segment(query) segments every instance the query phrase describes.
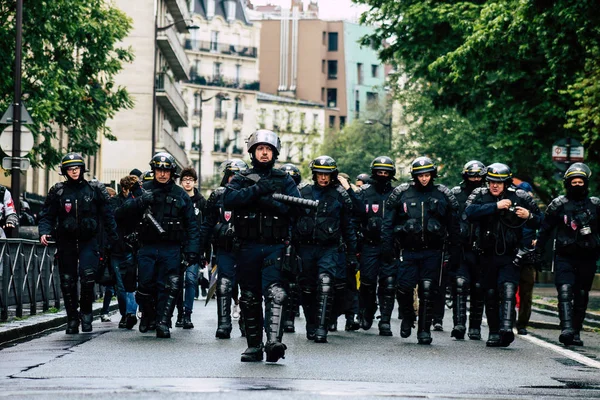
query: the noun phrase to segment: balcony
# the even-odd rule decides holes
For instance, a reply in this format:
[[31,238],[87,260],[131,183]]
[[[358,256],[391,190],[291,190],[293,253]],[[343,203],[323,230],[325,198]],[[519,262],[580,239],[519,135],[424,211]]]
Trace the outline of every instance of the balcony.
[[163,55],[169,66],[172,70],[174,75],[177,80],[190,80],[189,70],[190,72],[190,64],[184,49],[173,27],[157,33],[157,45]]
[[180,166],[184,167],[190,164],[187,156],[185,151],[170,133],[163,129],[160,139],[165,151],[173,155]]
[[225,111],[219,110],[215,110],[214,118],[217,119],[226,120],[227,118],[227,112]]
[[216,86],[220,87],[244,90],[259,91],[260,89],[260,83],[257,81],[245,81],[233,79],[229,79],[221,75],[217,76],[210,77],[192,74],[190,79],[188,83],[206,86]]
[[232,154],[236,154],[241,155],[243,152],[243,148],[239,147],[233,146],[232,150]]
[[164,0],[168,11],[171,15],[174,21],[180,21],[175,25],[179,33],[189,33],[187,28],[188,22],[190,18],[189,10],[185,0]]
[[156,102],[161,106],[170,122],[175,128],[187,126],[188,112],[187,106],[178,88],[174,84],[166,73],[159,73],[156,77]]
[[243,114],[241,113],[234,113],[233,115],[233,119],[234,121],[243,122]]
[[226,148],[224,144],[214,144],[213,151],[213,152],[222,153],[227,153],[227,146]]
[[254,58],[257,58],[258,52],[256,47],[235,46],[230,44],[198,40],[186,39],[185,44],[185,49],[200,52],[209,52],[234,56]]
[[202,146],[201,142],[192,142],[191,145],[191,151],[194,152],[201,152],[202,148]]

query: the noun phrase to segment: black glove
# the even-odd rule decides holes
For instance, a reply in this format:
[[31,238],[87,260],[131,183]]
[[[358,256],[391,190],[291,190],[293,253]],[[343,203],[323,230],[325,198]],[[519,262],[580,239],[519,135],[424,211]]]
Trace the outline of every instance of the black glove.
[[352,253],[348,253],[350,254],[347,254],[347,263],[348,267],[352,269],[356,272],[358,272],[360,265],[357,255]]
[[186,262],[190,265],[198,264],[200,259],[198,253],[192,252],[186,252],[188,253],[184,253],[184,258]]
[[256,184],[259,193],[262,194],[267,194],[274,193],[277,189],[277,187],[276,182],[270,179],[261,178]]
[[154,193],[151,191],[147,190],[145,191],[144,191],[140,198],[140,200],[143,206],[148,206],[154,203]]
[[135,197],[139,197],[141,194],[142,188],[141,190],[141,185],[139,181],[136,181],[130,189],[130,191]]

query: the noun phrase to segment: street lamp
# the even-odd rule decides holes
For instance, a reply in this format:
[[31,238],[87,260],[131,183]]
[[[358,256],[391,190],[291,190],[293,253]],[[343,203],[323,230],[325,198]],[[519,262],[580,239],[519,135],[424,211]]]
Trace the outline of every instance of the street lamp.
[[199,157],[198,170],[198,185],[200,189],[202,182],[202,154],[203,150],[202,141],[202,127],[203,109],[202,107],[203,103],[207,102],[215,98],[218,98],[225,101],[231,100],[228,94],[224,92],[220,92],[206,99],[202,99],[203,90],[197,90],[194,95],[196,100],[196,104],[194,104],[198,106],[199,123],[200,143]]
[[364,121],[364,124],[369,125],[374,125],[378,123],[387,128],[388,138],[387,136],[388,145],[390,152],[392,149],[392,139],[393,131],[392,121],[391,117],[388,123],[387,123],[380,120],[376,120],[368,119]]
[[[158,37],[158,32],[166,30],[181,22],[185,22],[189,21],[193,22],[193,19],[181,19],[173,22],[167,25],[162,27],[158,27],[158,14],[155,18],[154,51],[153,70],[152,74],[153,90],[152,103],[153,107],[152,114],[152,136],[151,153],[151,157],[155,154],[156,150],[156,110],[157,106],[156,95],[156,81],[157,75],[156,77],[157,70],[156,72],[158,57],[158,47],[157,43]],[[192,24],[185,27],[189,30],[195,30],[200,28],[198,25]]]

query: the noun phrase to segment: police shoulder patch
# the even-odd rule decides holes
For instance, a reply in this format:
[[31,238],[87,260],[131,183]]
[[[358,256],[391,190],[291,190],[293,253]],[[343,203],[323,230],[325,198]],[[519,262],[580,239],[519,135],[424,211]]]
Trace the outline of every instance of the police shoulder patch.
[[352,201],[349,194],[348,193],[341,185],[337,185],[336,188],[337,191],[341,196],[343,200],[343,201],[346,205],[347,206],[352,207]]
[[546,213],[550,215],[555,214],[567,203],[568,203],[568,199],[564,195],[563,197],[562,195],[558,197],[552,200],[552,201],[548,206],[546,210]]

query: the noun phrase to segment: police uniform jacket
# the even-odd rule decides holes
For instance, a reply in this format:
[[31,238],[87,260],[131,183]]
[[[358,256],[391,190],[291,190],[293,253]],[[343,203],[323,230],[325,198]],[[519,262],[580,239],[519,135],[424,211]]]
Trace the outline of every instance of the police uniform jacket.
[[365,184],[356,190],[348,192],[353,202],[353,209],[359,225],[359,229],[362,235],[362,240],[371,244],[379,244],[381,241],[381,232],[384,218],[386,214],[385,202],[389,197],[393,189],[390,182],[379,191],[376,185]]

